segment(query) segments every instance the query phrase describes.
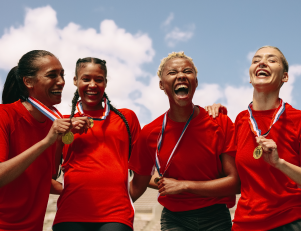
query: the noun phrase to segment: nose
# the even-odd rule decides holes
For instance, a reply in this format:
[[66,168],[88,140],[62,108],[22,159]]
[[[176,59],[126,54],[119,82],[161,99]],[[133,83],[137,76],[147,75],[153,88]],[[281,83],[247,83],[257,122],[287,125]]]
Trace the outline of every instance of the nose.
[[92,79],[89,83],[89,87],[93,88],[96,87],[96,82]]
[[65,81],[63,77],[64,76],[59,76],[57,79],[57,85],[64,86],[65,85]]
[[268,66],[267,65],[266,61],[268,61],[266,59],[262,59],[261,61],[260,59],[259,66],[261,68]]
[[186,78],[186,77],[185,73],[181,72],[180,71],[177,75],[177,79],[180,81],[184,81]]

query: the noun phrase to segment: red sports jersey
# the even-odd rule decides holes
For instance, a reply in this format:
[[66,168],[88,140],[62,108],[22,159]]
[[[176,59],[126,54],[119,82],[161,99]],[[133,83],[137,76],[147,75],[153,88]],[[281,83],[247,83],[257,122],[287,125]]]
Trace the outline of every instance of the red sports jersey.
[[[52,176],[55,172],[55,145],[52,145],[41,154],[18,178],[6,185],[0,188],[0,230],[39,231],[43,230],[43,222],[50,190]],[[47,118],[45,122],[41,123],[33,118],[20,101],[10,104],[0,105],[0,162],[6,161],[18,155],[46,137],[51,127],[53,122]]]
[[[262,157],[257,160],[253,158],[253,151],[258,145],[248,123],[249,115],[247,111],[243,111],[237,116],[235,124],[235,142],[237,146],[236,162],[237,168],[241,181],[241,197],[238,203],[233,222],[233,230],[249,230],[256,231],[269,230],[286,224],[296,220],[301,219],[301,191],[295,183],[283,173],[265,162]],[[286,104],[285,111],[274,125],[266,138],[272,139],[276,142],[279,156],[290,163],[300,166],[300,151],[301,111],[297,110]],[[268,131],[275,109],[264,111],[252,111],[254,117],[262,134]]]
[[[64,147],[64,162],[62,166],[64,174],[64,189],[58,200],[58,210],[53,224],[64,222],[118,222],[133,227],[134,209],[128,191],[128,168],[129,146],[129,138],[126,127],[122,119],[111,110],[106,119],[102,121],[98,121],[94,120],[94,126],[84,135],[75,134],[73,143]],[[129,124],[132,136],[132,145],[134,145],[141,129],[138,119],[133,111],[125,109],[118,110],[125,116]],[[103,109],[98,111],[85,111],[83,112],[93,117],[102,114]]]
[[[220,154],[225,153],[234,155],[235,149],[233,148],[231,140],[234,136],[234,126],[231,120],[225,115],[220,114],[216,119],[212,119],[204,109],[200,107],[200,112],[196,117],[192,119],[186,131],[175,152],[165,176],[166,177],[182,180],[203,181],[207,181],[219,178],[223,176]],[[161,130],[164,115],[162,115],[143,128],[133,151],[129,164],[129,168],[141,175],[151,175],[153,171],[155,163],[155,156],[158,137]],[[227,204],[229,208],[235,205],[235,196],[218,198],[214,197],[202,197],[198,195],[189,193],[183,193],[175,195],[159,196],[158,200],[163,206],[172,211],[185,211],[192,210],[216,204]],[[160,151],[161,168],[164,170],[168,159],[175,145],[178,140],[185,125],[185,122],[175,122],[167,117],[167,124],[164,132],[162,144]]]

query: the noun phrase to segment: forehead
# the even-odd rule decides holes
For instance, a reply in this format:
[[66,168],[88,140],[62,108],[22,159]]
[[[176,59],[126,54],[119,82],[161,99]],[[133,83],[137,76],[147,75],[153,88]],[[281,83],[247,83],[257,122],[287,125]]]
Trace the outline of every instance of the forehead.
[[100,64],[90,63],[83,63],[79,69],[78,72],[79,75],[84,75],[82,74],[89,75],[87,74],[101,75],[105,75],[105,71],[101,69],[101,68]]
[[164,70],[172,69],[185,68],[193,68],[193,65],[192,64],[188,59],[184,58],[174,58],[169,60],[168,60],[165,65]]
[[36,65],[38,65],[40,71],[47,71],[49,69],[57,69],[61,70],[63,69],[62,66],[60,62],[55,56],[50,56],[48,55],[37,59],[36,61]]
[[273,48],[267,47],[268,48],[263,48],[259,50],[258,50],[254,56],[264,56],[269,55],[278,56],[276,57],[281,58],[282,55],[281,54],[278,50]]

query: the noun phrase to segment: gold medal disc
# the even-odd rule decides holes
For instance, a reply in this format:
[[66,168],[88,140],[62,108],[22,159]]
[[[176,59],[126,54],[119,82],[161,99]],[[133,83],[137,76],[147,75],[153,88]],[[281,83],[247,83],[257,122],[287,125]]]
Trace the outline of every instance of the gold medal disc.
[[89,119],[90,123],[90,127],[91,129],[94,125],[94,120],[91,118]]
[[73,142],[74,138],[74,136],[72,132],[70,131],[68,132],[62,136],[62,142],[65,144],[71,144]]
[[255,159],[259,159],[262,155],[263,154],[263,150],[261,146],[260,145],[254,149],[253,156]]
[[154,181],[157,185],[158,183],[163,177],[156,177],[154,180]]

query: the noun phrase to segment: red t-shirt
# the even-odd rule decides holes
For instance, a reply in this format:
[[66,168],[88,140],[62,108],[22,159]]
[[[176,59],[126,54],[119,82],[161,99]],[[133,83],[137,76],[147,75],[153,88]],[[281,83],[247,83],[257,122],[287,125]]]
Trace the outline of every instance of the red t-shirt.
[[[64,162],[62,166],[64,170],[64,189],[58,200],[58,210],[53,224],[64,222],[119,222],[127,225],[133,228],[134,210],[128,191],[128,168],[129,146],[129,138],[125,124],[121,118],[111,110],[106,119],[102,121],[98,121],[94,120],[94,127],[88,130],[87,134],[75,134],[73,143],[69,145],[65,145],[63,154]],[[141,129],[138,119],[133,111],[125,109],[118,110],[125,116],[129,124],[132,136],[132,145],[134,145]],[[94,116],[101,114],[100,111],[84,111],[87,115]]]
[[[235,142],[237,146],[236,162],[237,168],[241,181],[241,197],[238,203],[233,222],[233,230],[269,230],[286,224],[296,220],[301,219],[301,191],[295,183],[283,173],[265,162],[263,158],[257,160],[253,158],[253,151],[258,145],[248,123],[249,115],[247,111],[243,111],[237,116],[235,124]],[[286,104],[285,110],[279,119],[273,126],[269,134],[266,138],[272,139],[276,142],[279,156],[290,163],[300,166],[300,153],[301,111],[297,110]],[[264,111],[252,111],[259,128],[263,134],[268,131],[275,109]]]
[[[234,136],[234,126],[231,120],[225,115],[220,114],[216,119],[212,119],[204,109],[200,107],[200,112],[196,117],[192,119],[174,154],[173,158],[165,176],[180,180],[207,181],[219,178],[223,176],[220,154],[225,153],[234,155],[235,150],[231,145],[231,140]],[[150,175],[154,172],[155,158],[158,136],[161,130],[164,115],[162,115],[143,128],[133,151],[129,164],[129,168],[141,175]],[[235,195],[228,197],[203,197],[195,194],[187,193],[182,193],[175,195],[159,196],[158,200],[163,206],[172,211],[185,211],[192,210],[216,204],[227,204],[229,208],[235,205]],[[167,117],[167,123],[163,138],[160,154],[160,164],[163,172],[165,168],[167,161],[185,125],[185,122],[175,122]]]
[[[6,185],[0,188],[0,230],[36,231],[41,231],[43,227],[43,222],[50,190],[52,176],[55,172],[55,145],[52,145],[41,154],[18,178]],[[0,162],[6,161],[18,155],[46,137],[52,125],[52,121],[47,118],[44,123],[40,123],[32,117],[20,101],[10,104],[0,105]]]

